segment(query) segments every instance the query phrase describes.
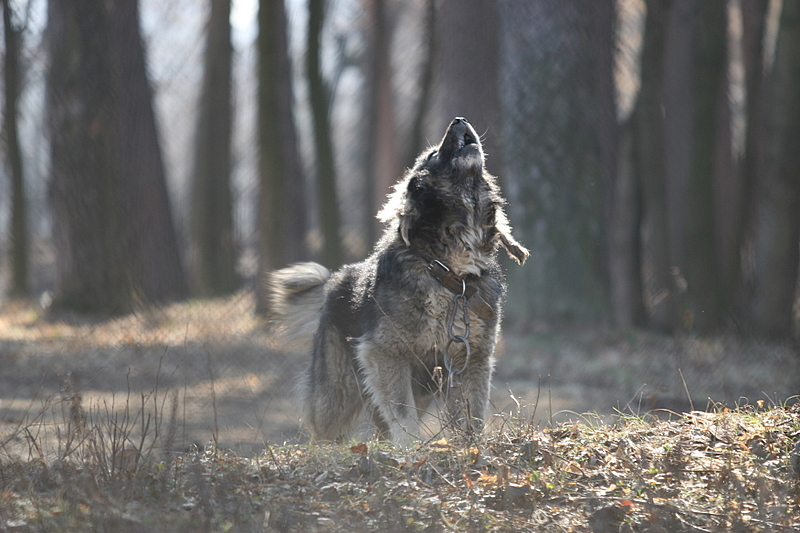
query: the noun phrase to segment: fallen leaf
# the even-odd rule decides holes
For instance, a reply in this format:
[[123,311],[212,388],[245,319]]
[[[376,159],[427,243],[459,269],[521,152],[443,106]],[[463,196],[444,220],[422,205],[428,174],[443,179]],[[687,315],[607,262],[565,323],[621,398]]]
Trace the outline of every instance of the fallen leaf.
[[486,487],[491,486],[498,485],[499,483],[498,475],[494,474],[482,473],[479,477],[477,481]]
[[360,443],[356,445],[351,447],[351,451],[354,453],[360,454],[362,455],[366,455],[368,451],[368,446],[364,443]]
[[466,483],[468,488],[472,488],[476,485],[475,484],[466,472],[462,472],[462,476]]
[[562,469],[567,472],[574,474],[583,474],[584,472],[582,468],[581,468],[579,464],[573,461],[568,461],[563,465]]
[[452,450],[453,448],[449,443],[446,438],[443,438],[439,440],[430,444],[431,448],[433,448],[439,450]]

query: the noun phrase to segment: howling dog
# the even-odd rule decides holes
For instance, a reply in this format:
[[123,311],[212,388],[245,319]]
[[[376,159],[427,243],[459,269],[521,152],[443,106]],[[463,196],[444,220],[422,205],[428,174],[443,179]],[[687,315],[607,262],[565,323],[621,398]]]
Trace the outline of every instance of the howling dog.
[[497,178],[484,169],[485,158],[479,136],[465,118],[453,119],[439,145],[423,152],[397,185],[377,217],[385,224],[385,230],[371,255],[362,262],[346,265],[333,274],[317,263],[301,263],[273,272],[269,278],[271,329],[278,342],[293,343],[310,351],[312,359],[298,386],[303,419],[318,439],[343,439],[364,407],[368,409],[380,434],[405,447],[419,438],[419,419],[435,393],[442,391],[452,422],[472,433],[480,432],[484,425],[505,287],[504,276],[497,259],[497,248],[502,248],[519,264],[523,264],[530,253],[512,236]]

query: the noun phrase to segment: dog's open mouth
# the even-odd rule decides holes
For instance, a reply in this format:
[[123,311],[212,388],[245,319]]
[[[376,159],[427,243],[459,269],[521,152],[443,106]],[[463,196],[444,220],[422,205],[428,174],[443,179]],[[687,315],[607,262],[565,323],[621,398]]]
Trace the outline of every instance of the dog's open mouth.
[[473,145],[477,144],[476,138],[469,132],[467,132],[457,140],[459,146],[456,155],[466,146]]
[[483,154],[479,138],[472,127],[465,118],[457,117],[450,124],[439,148],[439,157],[445,161],[449,161],[453,164],[460,168],[482,167],[483,163]]

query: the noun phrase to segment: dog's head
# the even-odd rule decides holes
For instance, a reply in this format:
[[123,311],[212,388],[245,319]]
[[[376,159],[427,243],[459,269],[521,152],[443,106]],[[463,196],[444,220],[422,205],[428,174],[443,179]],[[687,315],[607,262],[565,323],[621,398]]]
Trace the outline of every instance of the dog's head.
[[395,232],[407,247],[413,248],[430,260],[438,259],[447,262],[460,274],[477,274],[488,265],[497,247],[501,245],[516,262],[523,264],[530,252],[513,238],[504,207],[505,203],[495,177],[484,170],[485,157],[479,136],[465,118],[458,117],[451,122],[441,142],[419,156],[414,165],[396,186],[395,190],[379,215],[380,219],[390,224],[390,231]]

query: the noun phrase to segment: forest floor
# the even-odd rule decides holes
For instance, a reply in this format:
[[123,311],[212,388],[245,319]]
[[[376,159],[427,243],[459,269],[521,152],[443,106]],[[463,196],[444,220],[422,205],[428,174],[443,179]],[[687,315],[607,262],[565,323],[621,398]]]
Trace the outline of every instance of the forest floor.
[[511,327],[499,350],[489,428],[478,441],[466,442],[458,433],[439,426],[436,406],[426,420],[429,429],[425,444],[405,452],[371,439],[366,425],[349,444],[311,444],[300,426],[291,393],[293,380],[306,361],[301,355],[273,353],[247,293],[225,299],[191,301],[103,322],[43,314],[34,304],[8,304],[0,312],[0,531],[450,531],[799,531],[800,509],[795,443],[800,439],[800,412],[794,397],[800,390],[798,355],[791,347],[725,337],[665,337],[638,332],[616,334],[598,330]]

